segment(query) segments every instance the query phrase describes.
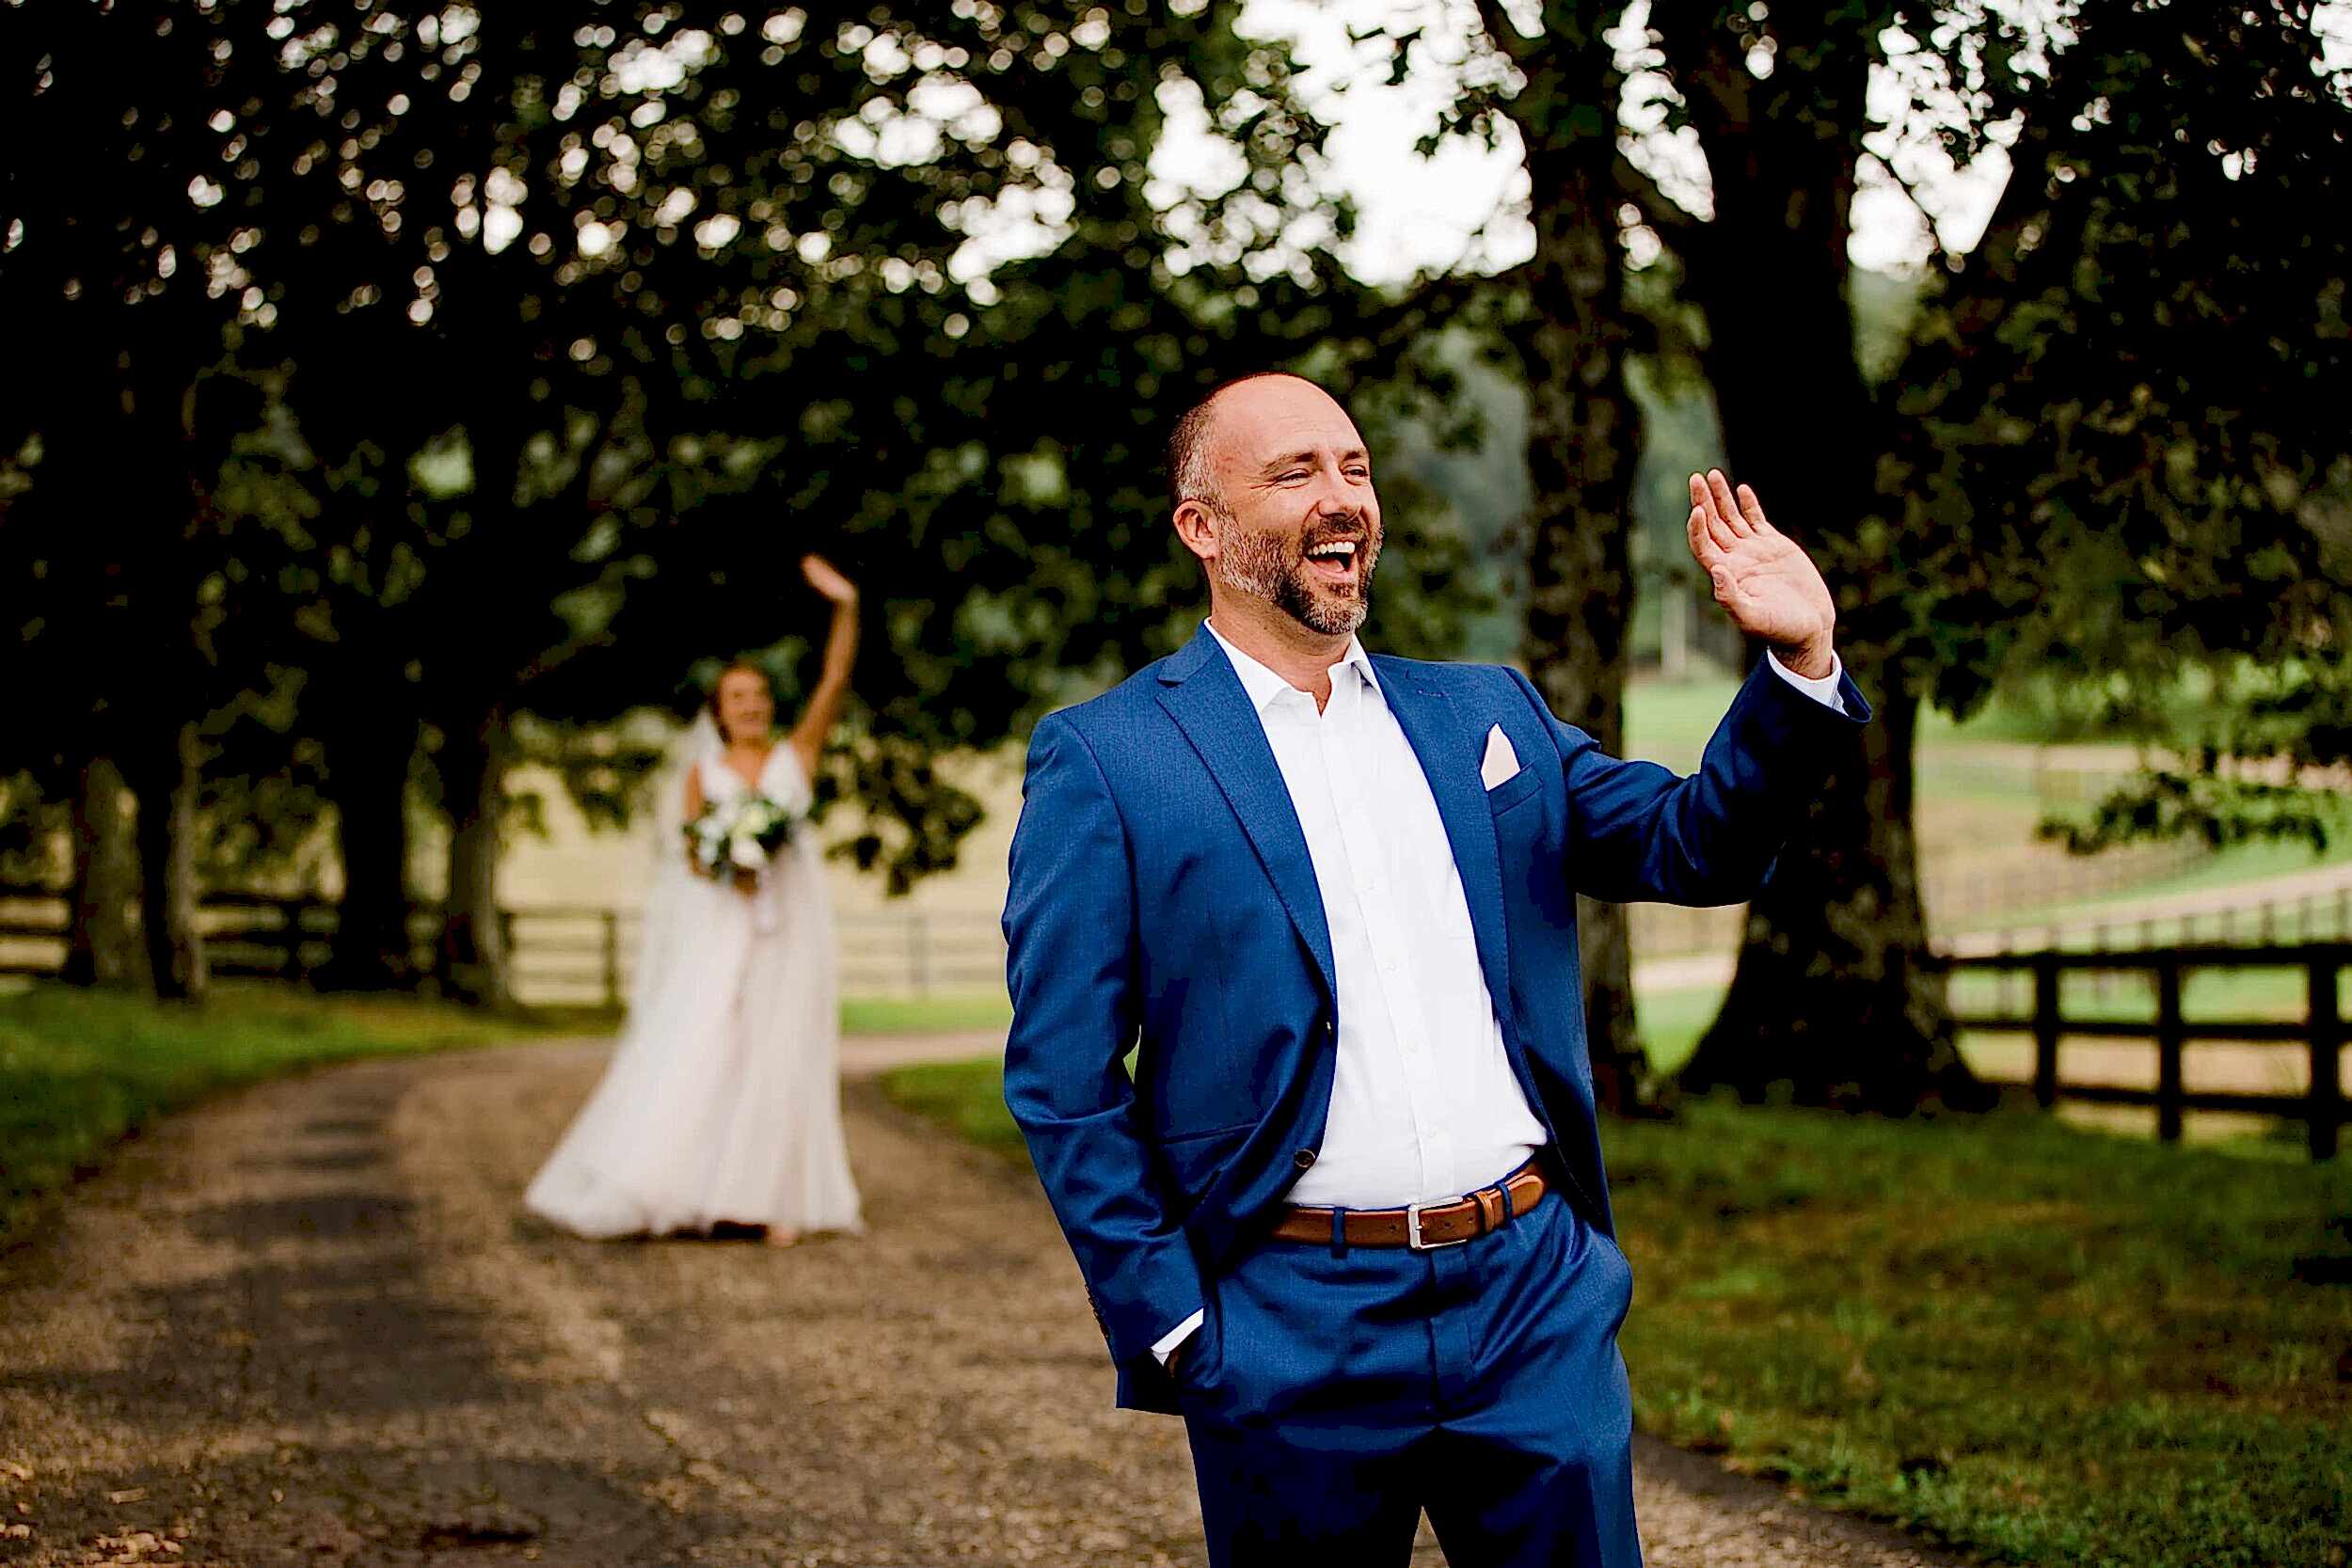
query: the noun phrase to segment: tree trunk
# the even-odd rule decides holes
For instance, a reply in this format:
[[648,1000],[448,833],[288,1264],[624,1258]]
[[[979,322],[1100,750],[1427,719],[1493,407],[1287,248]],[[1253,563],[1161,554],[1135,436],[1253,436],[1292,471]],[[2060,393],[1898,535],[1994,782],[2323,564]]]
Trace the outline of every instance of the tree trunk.
[[169,743],[154,747],[136,770],[136,841],[141,895],[141,933],[148,980],[154,995],[165,1000],[201,1002],[209,988],[209,969],[197,919],[199,892],[195,858],[196,808],[199,786],[198,742],[194,724],[182,724]]
[[1828,778],[1761,895],[1751,904],[1737,972],[1723,1008],[1680,1077],[1686,1088],[1729,1086],[1749,1101],[1774,1100],[1900,1115],[1931,1101],[1969,1109],[1984,1108],[1992,1098],[1961,1059],[1941,976],[1919,961],[1930,948],[1920,893],[1912,800],[1916,701],[1890,691],[1876,704],[1873,721],[1839,749]]
[[145,956],[138,940],[134,916],[140,890],[139,855],[123,775],[111,757],[94,754],[83,766],[72,808],[73,869],[67,956],[60,974],[66,983],[81,986],[128,987],[140,985]]
[[[1611,53],[1573,8],[1555,7],[1553,47],[1522,57],[1529,78],[1512,110],[1527,148],[1537,244],[1525,274],[1531,299],[1527,319],[1508,331],[1529,402],[1527,458],[1532,492],[1527,531],[1529,591],[1521,647],[1533,678],[1551,709],[1616,755],[1623,752],[1623,699],[1635,583],[1630,567],[1631,495],[1636,465],[1636,414],[1625,385],[1626,309],[1611,168],[1615,155],[1614,116],[1594,113],[1592,104],[1615,104],[1619,86]],[[1598,1099],[1607,1109],[1629,1114],[1645,1100],[1648,1070],[1633,1006],[1629,913],[1623,906],[1580,900],[1579,931],[1588,1043]],[[1511,25],[1490,17],[1490,33]]]
[[477,1006],[500,1008],[512,1003],[507,943],[498,903],[497,877],[508,750],[507,721],[502,707],[494,706],[467,724],[446,726],[438,760],[445,806],[451,820],[446,902],[437,950],[440,981],[447,994]]
[[1863,11],[1773,11],[1776,69],[1758,79],[1745,63],[1749,13],[1688,0],[1655,13],[1711,171],[1714,221],[1677,226],[1688,298],[1704,308],[1709,334],[1703,358],[1721,408],[1734,480],[1751,483],[1774,522],[1811,551],[1840,597],[1838,652],[1877,715],[1831,762],[1831,773],[1750,911],[1730,994],[1682,1077],[1688,1087],[1730,1085],[1754,1097],[1782,1085],[1801,1100],[1899,1111],[1932,1096],[1962,1104],[1981,1097],[1959,1054],[1944,990],[1922,962],[1929,951],[1913,816],[1916,701],[1887,652],[1903,628],[1899,591],[1867,545],[1878,508],[1876,467],[1889,430],[1861,372],[1849,294],[1851,214],[1878,21]]
[[382,990],[409,987],[417,980],[408,932],[406,784],[415,744],[415,727],[397,719],[398,708],[364,703],[354,707],[350,727],[328,742],[326,792],[337,808],[337,839],[345,881],[330,960],[319,975],[323,986],[342,990]]

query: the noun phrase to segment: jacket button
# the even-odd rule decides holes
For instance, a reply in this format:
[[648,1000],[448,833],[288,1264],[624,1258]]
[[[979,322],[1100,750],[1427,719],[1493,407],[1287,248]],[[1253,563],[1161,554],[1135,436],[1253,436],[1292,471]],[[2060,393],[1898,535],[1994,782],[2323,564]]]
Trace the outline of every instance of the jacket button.
[[1303,1171],[1311,1167],[1316,1163],[1317,1155],[1314,1149],[1303,1148],[1296,1151],[1294,1156],[1294,1164],[1296,1168]]

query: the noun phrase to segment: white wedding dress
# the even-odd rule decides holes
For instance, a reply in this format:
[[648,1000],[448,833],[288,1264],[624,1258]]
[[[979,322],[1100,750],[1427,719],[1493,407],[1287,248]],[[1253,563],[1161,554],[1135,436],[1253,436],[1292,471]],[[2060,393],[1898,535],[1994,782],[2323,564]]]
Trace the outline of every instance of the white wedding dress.
[[[758,787],[801,821],[750,895],[689,869],[671,805],[682,806],[682,777],[664,780],[659,865],[647,901],[631,1014],[605,1075],[527,1191],[530,1211],[586,1237],[617,1237],[706,1230],[719,1223],[764,1226],[774,1231],[860,1230],[860,1201],[850,1172],[838,1102],[838,1010],[834,919],[816,833],[806,817],[813,793],[792,747],[779,740],[768,755]],[[690,733],[685,764],[698,770],[706,798],[716,801],[750,787],[722,759],[707,720]]]

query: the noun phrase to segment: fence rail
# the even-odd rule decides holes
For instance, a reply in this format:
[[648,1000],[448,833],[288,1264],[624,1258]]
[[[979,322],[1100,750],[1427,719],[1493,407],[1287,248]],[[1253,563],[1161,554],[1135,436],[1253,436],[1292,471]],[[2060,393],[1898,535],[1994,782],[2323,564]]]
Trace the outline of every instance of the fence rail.
[[[2159,1137],[2177,1141],[2185,1111],[2245,1112],[2303,1121],[2313,1159],[2332,1158],[2347,1119],[2343,1055],[2348,1034],[2339,986],[2352,958],[2344,897],[2300,901],[2293,923],[2304,939],[2286,945],[2223,942],[2080,949],[2053,945],[2035,951],[1949,952],[1928,960],[1951,974],[1983,974],[2003,981],[1992,1008],[1957,1014],[1963,1031],[2027,1036],[2034,1044],[2029,1087],[2045,1109],[2065,1101],[2155,1108]],[[913,911],[844,912],[839,918],[843,990],[854,993],[900,994],[995,985],[1003,975],[1004,944],[993,919]],[[502,911],[516,991],[527,1001],[623,1003],[628,992],[639,921],[634,912],[589,906],[524,906]],[[329,954],[338,911],[327,899],[217,892],[202,898],[199,915],[213,970],[219,974],[302,980],[316,973]],[[2202,970],[2298,970],[2305,977],[2304,1017],[2190,1018],[2182,1009],[2185,981]],[[2186,1049],[2203,1042],[2305,1049],[2310,1071],[2300,1094],[2190,1088],[2184,1078]],[[0,885],[0,974],[54,974],[64,958],[68,910],[55,890]],[[2061,1074],[2060,1045],[2067,1038],[2147,1040],[2157,1053],[2154,1087],[2068,1080]],[[2099,978],[2139,975],[2153,987],[2153,1017],[2141,1019],[2068,1013],[2064,981],[2073,974]],[[437,911],[422,903],[411,909],[409,933],[420,974],[430,968]],[[2336,941],[2312,940],[2314,926],[2333,924]],[[2259,924],[2267,932],[2288,924],[2266,913]],[[2009,985],[2019,978],[2030,984],[2030,1002]]]
[[[2312,1159],[2333,1158],[2346,1117],[2342,1059],[2347,1034],[2340,998],[2340,974],[2352,964],[2352,942],[2339,941],[2279,946],[2186,945],[2129,950],[1942,955],[1932,961],[1951,973],[2026,974],[2033,980],[2030,1010],[1961,1014],[1955,1021],[1963,1031],[2028,1034],[2035,1048],[2030,1085],[2038,1103],[2048,1109],[2063,1099],[2100,1103],[2155,1107],[2160,1139],[2178,1142],[2187,1110],[2245,1112],[2303,1120]],[[2189,1089],[2184,1082],[2185,1049],[2194,1041],[2264,1045],[2303,1044],[2308,1054],[2308,1087],[2300,1095]],[[2187,1018],[2182,1005],[2185,976],[2198,970],[2299,970],[2305,976],[2305,1018]],[[2069,1036],[2152,1040],[2157,1054],[2155,1087],[2066,1082],[2060,1071],[2060,1043]],[[2069,974],[2148,974],[2154,984],[2154,1017],[2148,1020],[2068,1017],[2062,1006],[2063,979]]]
[[[836,916],[843,990],[853,994],[922,995],[998,985],[1004,977],[1004,944],[994,917],[980,911],[843,911]],[[530,905],[501,911],[513,987],[523,1001],[621,1006],[632,981],[639,924],[637,911],[593,906]],[[216,891],[199,900],[199,922],[212,972],[222,976],[307,980],[321,971],[330,957],[339,907],[327,898]],[[0,974],[49,975],[60,970],[66,955],[69,916],[66,896],[50,888],[0,884]],[[438,907],[419,902],[409,912],[410,959],[418,973],[431,973]]]

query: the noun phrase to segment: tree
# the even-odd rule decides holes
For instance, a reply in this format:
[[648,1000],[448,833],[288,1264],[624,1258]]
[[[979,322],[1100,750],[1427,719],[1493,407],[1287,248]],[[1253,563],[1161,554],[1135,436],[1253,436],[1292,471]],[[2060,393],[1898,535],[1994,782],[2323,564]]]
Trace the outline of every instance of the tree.
[[[180,703],[243,768],[273,742],[216,717],[263,689],[269,723],[335,802],[352,895],[336,972],[358,984],[400,978],[404,792],[417,752],[453,824],[442,971],[456,989],[497,999],[496,848],[516,714],[592,724],[674,694],[691,659],[775,640],[795,558],[817,546],[866,577],[877,610],[853,741],[829,789],[857,794],[898,825],[855,846],[900,882],[950,859],[974,813],[932,770],[939,750],[992,742],[1094,673],[1166,647],[1198,587],[1158,516],[1155,447],[1172,413],[1216,375],[1284,361],[1343,370],[1376,299],[1341,276],[1328,251],[1346,216],[1300,181],[1320,130],[1291,104],[1283,53],[1239,38],[1222,3],[1185,15],[1077,4],[792,9],[757,21],[718,6],[626,5],[561,27],[487,8],[224,5],[156,34],[190,56],[155,52],[115,13],[52,31],[59,79],[85,86],[95,146],[149,76],[176,69],[170,141],[124,150],[157,169],[147,218],[90,220],[84,185],[61,175],[43,189],[57,226],[141,234],[139,290],[185,309],[186,340],[153,362],[183,389],[210,377],[259,403],[233,430],[183,422],[173,474],[208,676]],[[1230,189],[1148,191],[1168,95],[1189,92],[1236,150],[1242,176]],[[25,425],[89,454],[111,349],[89,353],[91,396],[26,413]],[[1381,608],[1400,644],[1450,632],[1446,610],[1400,575]],[[46,269],[10,270],[29,305],[80,264],[42,244],[45,217],[27,230]],[[40,473],[44,502],[62,511],[76,461]],[[109,667],[92,662],[94,704],[119,702]]]
[[[1915,39],[1893,8],[1768,18],[1713,6],[1661,7],[1654,15],[1677,107],[1707,153],[1715,213],[1702,223],[1650,189],[1642,207],[1685,261],[1687,295],[1706,309],[1711,369],[1735,464],[1766,493],[1822,497],[1810,536],[1851,586],[1840,642],[1881,714],[1815,809],[1811,832],[1755,906],[1732,993],[1688,1070],[1688,1081],[1900,1110],[1928,1098],[1981,1102],[1952,1048],[1949,1016],[1928,967],[1911,828],[1916,715],[1930,702],[1964,713],[2013,671],[2058,652],[2143,694],[2190,661],[2232,666],[2255,654],[2309,694],[2332,685],[2298,651],[2322,648],[2341,581],[2307,499],[2344,451],[2340,430],[2305,413],[2336,374],[2343,252],[2309,233],[2308,214],[2339,192],[2345,98],[2305,5],[2242,8],[2182,4],[2081,11],[2068,38],[1981,12],[1937,18]],[[1870,162],[1927,127],[1963,158],[2013,135],[2016,166],[1984,242],[1965,256],[1947,245],[1906,353],[1883,378],[1865,372],[1847,239],[1851,198]],[[1864,106],[1873,71],[1895,70],[1917,93],[1908,119],[1876,126]],[[2108,806],[2106,822],[2152,825],[2193,788],[2177,778]],[[2273,588],[2249,596],[2237,576],[2250,567]]]
[[1968,1103],[1981,1099],[1960,1057],[1940,976],[1931,969],[1914,821],[1913,752],[1920,694],[1899,661],[1908,609],[1867,543],[1883,531],[1875,475],[1888,425],[1878,414],[1852,313],[1851,206],[1871,130],[1867,91],[1898,14],[1893,7],[1774,12],[1760,21],[1745,8],[1668,3],[1650,18],[1671,123],[1693,131],[1706,160],[1711,216],[1697,219],[1629,161],[1620,171],[1626,192],[1679,261],[1678,297],[1704,312],[1700,359],[1717,398],[1733,472],[1756,489],[1782,526],[1815,550],[1841,588],[1839,654],[1873,700],[1877,717],[1836,757],[1801,829],[1751,908],[1733,987],[1682,1077],[1692,1087],[1729,1084],[1753,1096],[1785,1084],[1801,1099],[1907,1109],[1931,1094]]
[[[2078,37],[2026,90],[2050,107],[2026,119],[2011,154],[2016,169],[1983,241],[1920,323],[1904,408],[1939,460],[1904,452],[1933,521],[1980,561],[1969,607],[1988,631],[1984,658],[1951,672],[1945,692],[1965,704],[2006,670],[2043,671],[2090,701],[2092,720],[2175,747],[2071,832],[2084,849],[2139,836],[2199,833],[2218,844],[2262,835],[2326,840],[2333,798],[2300,786],[2302,769],[2341,766],[2352,752],[2352,675],[2342,630],[2352,619],[2352,442],[2341,415],[2352,385],[2344,301],[2352,232],[2314,216],[2342,211],[2352,178],[2352,65],[2331,57],[2317,7],[2184,4],[2086,16]],[[2184,683],[2200,678],[2215,698],[2189,736],[2167,719]]]
[[[200,996],[207,974],[194,922],[192,820],[201,751],[197,726],[225,694],[206,640],[222,609],[211,573],[208,443],[237,418],[234,393],[221,407],[221,309],[208,295],[206,260],[222,243],[237,166],[224,166],[205,122],[231,66],[218,50],[228,24],[218,12],[155,17],[77,7],[40,17],[37,54],[16,82],[44,131],[44,151],[13,166],[0,294],[23,334],[23,360],[40,373],[11,379],[2,420],[26,443],[28,487],[6,505],[10,545],[35,562],[41,593],[19,622],[52,679],[53,747],[71,773],[90,778],[88,821],[103,829],[107,772],[117,769],[135,797],[145,980],[165,996]],[[103,909],[97,900],[76,898],[78,912]]]
[[[1542,6],[1534,29],[1524,29],[1498,0],[1481,0],[1467,44],[1467,57],[1452,65],[1463,85],[1423,150],[1450,135],[1470,135],[1495,146],[1507,127],[1523,150],[1530,182],[1534,256],[1489,279],[1450,278],[1422,283],[1409,319],[1437,324],[1455,301],[1476,297],[1497,353],[1527,397],[1524,457],[1532,493],[1518,533],[1528,577],[1520,652],[1549,706],[1615,753],[1624,750],[1623,705],[1635,585],[1631,546],[1639,420],[1627,382],[1628,359],[1649,341],[1643,322],[1629,308],[1615,177],[1621,74],[1605,38],[1621,8],[1566,0]],[[1588,1038],[1602,1102],[1623,1112],[1638,1103],[1646,1069],[1634,1011],[1629,920],[1624,907],[1582,900],[1579,914]],[[1392,80],[1449,61],[1432,58],[1426,19],[1390,26]]]

